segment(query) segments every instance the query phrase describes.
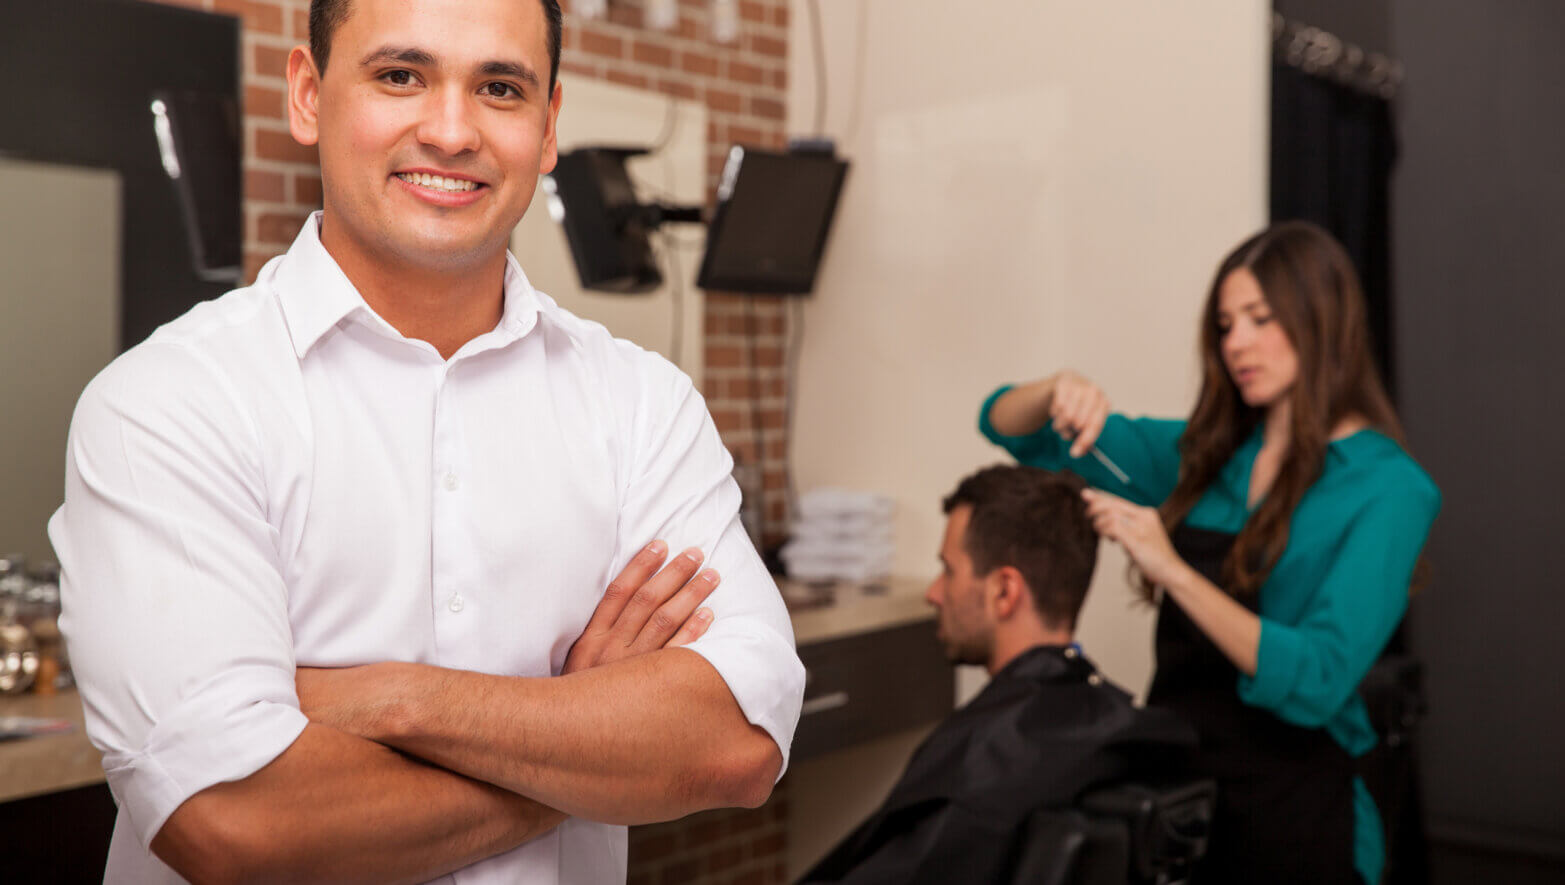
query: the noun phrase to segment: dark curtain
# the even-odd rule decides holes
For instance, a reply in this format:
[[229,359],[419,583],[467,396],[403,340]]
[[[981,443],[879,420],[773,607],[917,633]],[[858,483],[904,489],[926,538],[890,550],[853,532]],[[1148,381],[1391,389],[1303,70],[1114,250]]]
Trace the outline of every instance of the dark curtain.
[[1393,357],[1389,187],[1398,147],[1389,102],[1279,63],[1273,65],[1270,176],[1270,214],[1273,221],[1300,219],[1317,223],[1339,238],[1354,261],[1365,290],[1375,358],[1394,401],[1396,392]]
[[[1392,397],[1396,398],[1391,267],[1390,180],[1397,156],[1397,142],[1390,102],[1280,63],[1273,63],[1270,175],[1270,214],[1273,221],[1300,219],[1320,224],[1342,242],[1356,266],[1364,287],[1375,359]],[[1399,741],[1384,741],[1360,762],[1360,770],[1382,814],[1387,836],[1386,885],[1422,885],[1430,880],[1414,736],[1408,733]],[[1373,707],[1422,707],[1421,684],[1398,694],[1404,683],[1396,679],[1369,696],[1369,685],[1377,674],[1418,667],[1407,658],[1405,628],[1399,629],[1364,690]]]

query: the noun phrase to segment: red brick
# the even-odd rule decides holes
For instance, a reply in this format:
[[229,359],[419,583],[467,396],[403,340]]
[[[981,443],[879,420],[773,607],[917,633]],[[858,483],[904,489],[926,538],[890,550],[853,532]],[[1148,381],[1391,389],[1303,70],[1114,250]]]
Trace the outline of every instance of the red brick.
[[261,86],[253,86],[247,85],[244,90],[244,112],[246,117],[260,117],[274,119],[283,119],[285,114],[284,95],[282,90]]
[[262,159],[313,165],[319,165],[315,147],[298,144],[288,132],[269,130],[256,130],[253,155]]
[[592,78],[600,78],[601,66],[591,62],[568,60],[561,60],[561,72]]
[[764,68],[732,58],[728,61],[727,77],[735,82],[753,85],[759,85],[763,83],[765,75]]
[[742,97],[737,93],[725,90],[709,88],[706,94],[706,104],[709,109],[731,113],[739,113],[743,107]]
[[749,845],[752,856],[760,857],[778,854],[785,850],[787,842],[785,833],[777,832],[755,838]]
[[320,206],[323,199],[322,182],[320,177],[312,175],[296,175],[294,185],[294,202],[300,205],[312,207]]
[[707,873],[718,873],[732,869],[740,864],[744,858],[743,850],[738,846],[728,846],[715,848],[706,853],[704,866]]
[[289,50],[281,49],[269,46],[257,45],[252,48],[253,67],[257,76],[286,77],[286,66]]
[[643,15],[640,7],[620,2],[609,2],[607,19],[610,23],[626,27],[638,29],[643,28]]
[[296,9],[292,17],[293,30],[292,31],[292,36],[301,42],[307,42],[309,33],[308,18],[308,9]]
[[671,864],[661,871],[660,881],[666,885],[689,885],[694,882],[700,871],[700,863],[694,860],[685,860]]
[[772,88],[778,90],[785,90],[787,87],[787,73],[786,68],[780,67],[772,70],[768,76],[768,85]]
[[781,121],[785,119],[786,111],[783,103],[774,99],[758,97],[753,97],[750,101],[751,113],[762,118]]
[[263,213],[257,221],[257,240],[261,243],[279,244],[285,246],[289,245],[298,234],[306,218],[305,214],[277,213]]
[[682,81],[663,79],[659,79],[654,87],[662,93],[684,99],[695,99],[698,95],[698,91],[691,85]]
[[672,50],[666,46],[638,38],[633,44],[632,55],[633,61],[661,67],[672,67],[674,54]]
[[760,130],[751,127],[741,126],[729,126],[728,131],[728,138],[732,143],[750,146],[766,146],[769,142],[768,135]]
[[244,196],[246,201],[255,201],[279,203],[285,201],[285,179],[281,173],[257,170],[247,170],[244,174]]
[[772,23],[776,26],[786,28],[789,23],[789,10],[788,6],[784,4],[780,4],[772,9]]
[[708,76],[714,76],[718,74],[719,64],[717,58],[712,55],[705,53],[687,51],[681,54],[680,68],[688,72]]
[[768,11],[765,5],[754,0],[741,0],[739,7],[741,19],[745,21],[764,23],[768,20]]
[[605,79],[611,82],[637,89],[649,89],[650,81],[645,75],[616,70],[609,70]]
[[256,2],[256,0],[213,0],[212,11],[239,16],[246,31],[281,35],[283,26],[283,16],[281,7],[275,3]]
[[748,41],[751,50],[760,54],[779,58],[786,57],[787,51],[786,41],[762,34],[750,34]]
[[580,34],[580,48],[584,53],[618,59],[623,57],[624,53],[623,41],[619,38],[594,31],[583,30]]
[[744,356],[739,347],[732,345],[707,346],[705,357],[705,363],[708,367],[719,368],[729,368],[742,366]]

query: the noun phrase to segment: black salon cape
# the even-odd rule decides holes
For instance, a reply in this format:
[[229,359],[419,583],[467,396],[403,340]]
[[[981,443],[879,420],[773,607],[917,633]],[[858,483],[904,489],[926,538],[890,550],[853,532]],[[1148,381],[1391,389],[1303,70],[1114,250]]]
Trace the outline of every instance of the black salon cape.
[[883,805],[800,881],[807,883],[986,883],[1007,882],[1028,815],[1041,807],[1069,807],[1086,788],[1117,780],[1178,772],[1196,739],[1193,730],[1168,711],[1134,708],[1128,695],[1097,675],[1091,663],[1071,647],[1039,646],[1024,653],[998,673],[977,697],[939,726],[919,748]]

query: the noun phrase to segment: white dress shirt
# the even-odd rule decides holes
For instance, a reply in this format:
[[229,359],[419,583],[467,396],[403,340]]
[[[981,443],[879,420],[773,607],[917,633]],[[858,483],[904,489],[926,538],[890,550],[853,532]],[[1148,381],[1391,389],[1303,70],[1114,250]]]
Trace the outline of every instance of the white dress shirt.
[[[736,517],[740,500],[727,453],[691,380],[667,361],[566,312],[532,287],[509,255],[501,323],[445,360],[427,343],[405,338],[370,309],[319,242],[317,214],[286,253],[265,266],[256,284],[196,307],[114,361],[84,391],[71,425],[64,503],[49,525],[64,570],[62,622],[87,714],[119,811],[106,877],[109,882],[180,882],[146,847],[177,805],[212,784],[246,778],[286,749],[307,723],[295,699],[295,666],[336,667],[395,660],[516,676],[555,676],[612,577],[652,538],[702,549],[723,580],[708,602],[716,616],[707,634],[691,646],[720,672],[749,721],[771,734],[787,761],[804,682],[785,607]],[[596,883],[624,881],[625,828],[571,818],[546,836],[446,877],[460,883]]]

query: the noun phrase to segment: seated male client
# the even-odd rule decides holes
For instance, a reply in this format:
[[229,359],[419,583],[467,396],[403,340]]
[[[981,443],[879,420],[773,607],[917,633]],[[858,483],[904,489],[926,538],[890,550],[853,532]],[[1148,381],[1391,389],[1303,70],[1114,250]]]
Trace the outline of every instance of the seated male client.
[[1073,630],[1094,569],[1098,538],[1087,516],[1079,478],[1023,466],[993,466],[965,478],[943,504],[948,520],[939,557],[943,568],[925,596],[938,610],[938,637],[952,663],[982,665],[993,678],[981,692],[936,729],[918,749],[884,804],[805,876],[804,882],[948,883],[1008,881],[1018,838],[1030,814],[1039,808],[1069,806],[1085,789],[1115,780],[1148,776],[1175,768],[1195,739],[1190,728],[1170,712],[1134,707],[1128,694],[1101,677],[1073,643]]

